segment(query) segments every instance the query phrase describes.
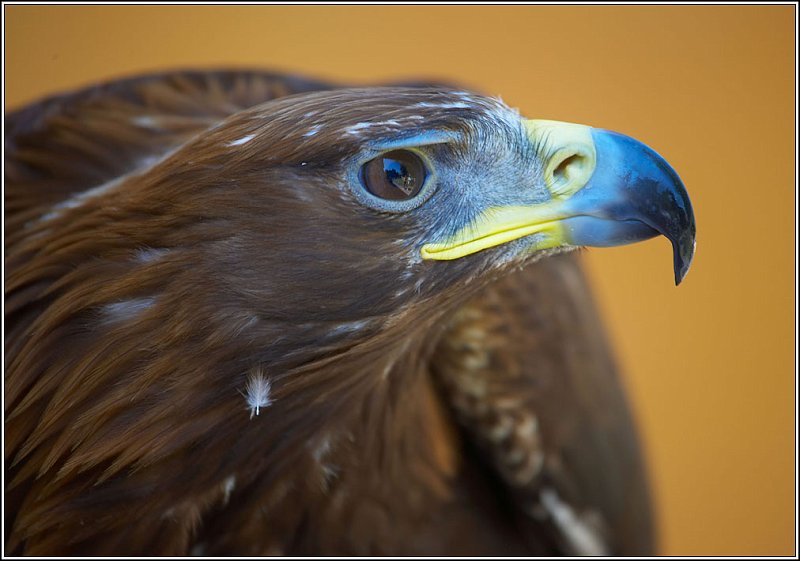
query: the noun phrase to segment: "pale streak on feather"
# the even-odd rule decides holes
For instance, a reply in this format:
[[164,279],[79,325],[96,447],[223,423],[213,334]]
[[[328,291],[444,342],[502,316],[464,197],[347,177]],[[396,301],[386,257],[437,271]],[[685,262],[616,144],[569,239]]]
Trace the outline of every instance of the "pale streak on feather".
[[102,195],[112,190],[130,176],[127,175],[118,177],[100,185],[78,193],[67,199],[53,206],[51,211],[41,217],[40,222],[47,222],[62,215],[62,210],[75,208],[81,206],[85,201]]
[[578,515],[573,508],[561,500],[556,491],[550,488],[545,488],[540,493],[540,499],[543,506],[549,514],[555,524],[561,531],[573,550],[575,555],[586,556],[605,556],[609,555],[608,547],[596,529],[586,519],[592,517],[586,513]]
[[367,128],[374,124],[367,122],[360,122],[345,129],[345,133],[353,135],[358,135],[360,130]]
[[143,128],[153,129],[157,129],[161,128],[158,123],[158,122],[154,117],[147,115],[139,115],[132,118],[131,121],[134,125]]
[[162,159],[160,156],[152,155],[151,156],[147,156],[141,159],[135,169],[148,169],[158,163]]
[[231,321],[232,333],[234,337],[239,337],[244,332],[255,326],[260,320],[258,316],[254,315],[247,315],[245,316],[236,318]]
[[156,301],[156,297],[140,297],[111,303],[103,305],[103,312],[108,321],[128,321],[135,318],[144,311],[152,307]]
[[361,331],[368,327],[372,322],[372,320],[355,320],[357,321],[345,322],[341,323],[332,328],[330,332],[331,334],[335,334],[352,333]]
[[247,143],[254,139],[256,135],[254,134],[245,135],[245,136],[227,143],[227,146],[232,147],[239,146]]
[[362,129],[365,129],[372,126],[372,123],[357,123],[354,125],[352,125],[346,128],[347,132],[354,131],[358,131]]
[[181,148],[180,144],[161,155],[157,156],[148,156],[141,159],[138,166],[127,173],[84,191],[77,192],[67,199],[58,203],[53,206],[51,211],[45,214],[35,222],[28,223],[25,227],[30,227],[35,224],[49,221],[62,216],[64,210],[76,208],[82,205],[87,201],[105,194],[113,190],[129,179],[145,173],[157,165],[165,161]]
[[231,475],[225,479],[221,485],[223,493],[223,504],[226,505],[229,501],[231,494],[235,488],[236,483],[236,479],[235,475]]
[[310,137],[315,135],[322,129],[322,125],[313,125],[307,132],[302,135],[304,137]]
[[321,471],[322,476],[320,483],[323,491],[327,493],[330,489],[330,484],[338,475],[340,471],[339,466],[325,462],[332,448],[332,439],[330,435],[326,435],[322,439],[312,450],[312,456],[319,466]]
[[428,108],[443,109],[467,109],[473,106],[469,104],[461,102],[443,103],[419,102],[414,107]]
[[317,446],[312,450],[312,455],[317,462],[321,462],[324,458],[329,452],[331,448],[331,440],[329,436],[325,436]]
[[135,251],[134,260],[139,263],[145,264],[154,262],[159,260],[169,253],[171,250],[164,248],[154,248],[147,247],[143,248],[140,248]]

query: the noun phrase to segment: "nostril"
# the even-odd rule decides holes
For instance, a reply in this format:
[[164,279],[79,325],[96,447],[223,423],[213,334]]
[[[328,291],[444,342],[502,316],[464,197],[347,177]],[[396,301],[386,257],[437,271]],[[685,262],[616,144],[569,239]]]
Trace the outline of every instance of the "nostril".
[[553,177],[554,181],[559,183],[568,182],[581,176],[586,172],[589,165],[588,158],[581,154],[572,154],[563,159],[555,168],[553,172]]
[[569,196],[584,186],[589,180],[594,171],[595,161],[594,154],[590,151],[574,147],[559,150],[551,160],[551,164],[545,175],[548,186],[553,196]]

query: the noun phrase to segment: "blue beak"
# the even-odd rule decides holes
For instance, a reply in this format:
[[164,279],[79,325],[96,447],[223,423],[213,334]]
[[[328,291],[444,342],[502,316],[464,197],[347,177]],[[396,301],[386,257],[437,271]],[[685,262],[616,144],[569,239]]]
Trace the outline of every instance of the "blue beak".
[[567,240],[574,245],[605,247],[625,244],[647,239],[662,234],[672,242],[675,280],[678,285],[690,268],[695,248],[696,227],[691,203],[686,190],[678,175],[666,161],[649,147],[632,138],[616,133],[599,129],[590,129],[596,152],[596,168],[586,185],[565,202],[565,209],[571,216],[562,222]]

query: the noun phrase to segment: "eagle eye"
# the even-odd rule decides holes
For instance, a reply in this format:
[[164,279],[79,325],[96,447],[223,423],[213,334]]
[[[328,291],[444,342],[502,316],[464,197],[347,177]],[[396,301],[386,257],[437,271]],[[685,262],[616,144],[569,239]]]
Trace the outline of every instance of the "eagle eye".
[[404,201],[414,198],[420,191],[424,185],[427,174],[425,165],[419,156],[409,150],[395,150],[380,155],[364,164],[361,169],[361,181],[367,191],[378,198],[386,200]]

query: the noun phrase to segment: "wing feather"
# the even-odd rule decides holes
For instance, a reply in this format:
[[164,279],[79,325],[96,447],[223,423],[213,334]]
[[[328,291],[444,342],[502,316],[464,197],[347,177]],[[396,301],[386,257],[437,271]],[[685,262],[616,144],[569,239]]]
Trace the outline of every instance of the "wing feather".
[[155,74],[114,81],[68,94],[51,97],[6,115],[5,190],[7,248],[25,237],[25,224],[46,213],[55,205],[75,194],[96,187],[150,165],[189,139],[238,111],[282,96],[309,91],[331,89],[334,85],[289,75],[244,70],[240,71],[190,71]]

